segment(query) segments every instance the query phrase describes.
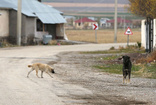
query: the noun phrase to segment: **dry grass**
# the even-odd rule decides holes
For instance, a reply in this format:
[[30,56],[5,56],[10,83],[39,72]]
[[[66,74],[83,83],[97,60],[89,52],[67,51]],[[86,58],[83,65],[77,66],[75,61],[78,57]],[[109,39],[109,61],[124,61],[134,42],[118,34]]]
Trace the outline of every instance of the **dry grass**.
[[153,51],[147,58],[147,62],[153,62],[154,61],[155,63],[156,59],[156,51]]
[[[79,41],[94,42],[95,42],[95,31],[93,30],[66,30],[66,34],[69,40]],[[97,30],[97,35],[98,43],[113,43],[114,41],[114,30],[112,29],[107,29],[103,30]],[[132,42],[140,42],[141,40],[141,31],[138,29],[132,29],[133,35],[130,35],[129,37],[129,41]],[[120,43],[126,43],[127,41],[127,35],[124,35],[124,31],[125,32],[123,29],[119,29],[117,35],[117,42]]]
[[153,52],[149,54],[146,58],[141,58],[136,61],[136,63],[143,63],[141,64],[145,63],[149,63],[154,62],[155,64],[156,60],[156,51],[153,51]]

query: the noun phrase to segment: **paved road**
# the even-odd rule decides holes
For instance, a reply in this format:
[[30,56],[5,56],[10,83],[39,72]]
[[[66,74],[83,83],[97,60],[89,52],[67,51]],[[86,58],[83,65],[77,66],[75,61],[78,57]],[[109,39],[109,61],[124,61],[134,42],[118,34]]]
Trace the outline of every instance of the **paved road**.
[[31,64],[34,62],[41,62],[46,63],[50,61],[52,61],[56,59],[55,55],[61,52],[70,51],[87,51],[102,50],[106,50],[113,46],[116,47],[120,46],[124,46],[127,44],[86,44],[85,45],[81,45],[59,46],[33,46],[25,47],[5,48],[1,48],[0,51],[0,105],[63,105],[68,103],[68,104],[72,103],[73,99],[72,101],[68,96],[68,98],[64,97],[59,97],[63,94],[67,94],[77,92],[77,94],[92,94],[91,91],[79,86],[65,83],[58,78],[54,74],[54,78],[50,78],[48,75],[44,74],[44,78],[43,79],[39,78],[36,77],[35,72],[31,73],[29,78],[26,77],[27,74],[29,69],[26,65]]

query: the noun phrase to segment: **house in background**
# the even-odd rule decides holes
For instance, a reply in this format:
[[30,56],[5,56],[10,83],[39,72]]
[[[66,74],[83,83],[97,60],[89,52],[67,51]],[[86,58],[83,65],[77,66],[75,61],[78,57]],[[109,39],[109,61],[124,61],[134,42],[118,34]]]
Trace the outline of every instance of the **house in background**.
[[73,26],[77,29],[91,29],[93,25],[93,24],[97,24],[97,22],[93,20],[89,19],[86,17],[84,18],[82,18],[77,20],[73,22]]
[[105,18],[101,18],[100,21],[100,27],[103,28],[101,27],[107,28],[111,26],[111,23],[106,22],[110,20],[111,19]]
[[88,17],[88,19],[90,19],[96,21],[98,19],[94,17]]
[[[132,29],[133,25],[133,24],[131,20],[121,19],[123,18],[117,18],[117,24],[119,28],[126,27],[131,27]],[[115,27],[114,26],[114,19],[110,20],[109,20],[106,22],[111,24],[111,28]]]
[[77,18],[74,16],[64,16],[64,17],[67,22],[65,25],[65,29],[73,29],[73,21]]
[[[64,23],[67,23],[61,14],[63,13],[51,7],[41,3],[36,0],[22,0],[22,18],[21,43],[24,44],[33,44],[36,38],[37,39],[42,40],[43,36],[48,34],[52,35],[52,38],[55,39],[60,39],[58,38],[64,39],[65,32],[64,27]],[[0,13],[4,14],[0,17],[1,24],[0,25],[0,36],[2,37],[6,37],[10,42],[15,43],[16,43],[17,35],[17,4],[18,0],[0,0]]]

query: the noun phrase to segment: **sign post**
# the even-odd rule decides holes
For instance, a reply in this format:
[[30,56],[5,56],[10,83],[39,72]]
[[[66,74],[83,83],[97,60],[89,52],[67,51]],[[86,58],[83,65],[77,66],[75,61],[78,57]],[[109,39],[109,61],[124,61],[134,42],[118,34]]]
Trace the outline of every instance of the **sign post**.
[[127,36],[127,46],[129,46],[129,33]]
[[129,35],[133,35],[132,31],[131,31],[130,27],[128,27],[124,34],[127,35],[127,46],[129,46]]
[[97,36],[98,24],[93,24],[93,28],[95,31],[95,41],[97,44]]

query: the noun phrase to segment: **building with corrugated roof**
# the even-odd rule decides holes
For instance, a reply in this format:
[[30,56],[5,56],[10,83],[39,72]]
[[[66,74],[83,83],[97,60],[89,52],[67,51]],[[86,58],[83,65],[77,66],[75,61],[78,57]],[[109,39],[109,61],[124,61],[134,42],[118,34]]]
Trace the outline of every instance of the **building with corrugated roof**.
[[[21,9],[22,14],[22,18],[21,43],[25,45],[26,44],[34,44],[36,40],[42,40],[43,36],[48,34],[52,35],[52,38],[55,39],[59,39],[59,38],[63,39],[64,37],[65,32],[64,27],[64,23],[66,23],[66,21],[63,17],[62,15],[63,13],[53,8],[52,7],[41,3],[36,0],[22,0],[22,11]],[[4,14],[2,16],[1,14],[0,21],[1,21],[0,26],[0,37],[6,38],[9,39],[10,42],[15,43],[16,43],[17,35],[17,5],[18,0],[0,0],[0,13]]]

